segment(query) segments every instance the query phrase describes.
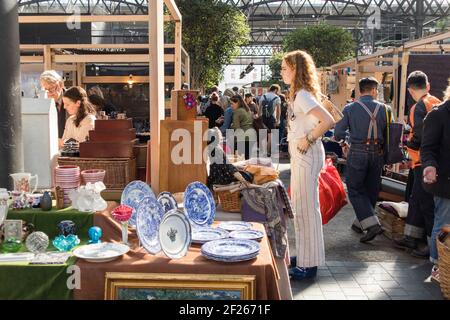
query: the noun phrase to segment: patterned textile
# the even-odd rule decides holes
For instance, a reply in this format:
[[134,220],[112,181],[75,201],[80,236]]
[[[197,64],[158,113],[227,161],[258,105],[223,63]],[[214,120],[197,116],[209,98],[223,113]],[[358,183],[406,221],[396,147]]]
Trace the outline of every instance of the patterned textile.
[[244,200],[252,210],[266,215],[267,221],[264,222],[274,255],[279,258],[284,258],[287,249],[288,241],[286,223],[284,215],[284,206],[280,204],[285,203],[282,194],[279,190],[280,184],[276,181],[267,183],[259,188],[250,188],[241,190]]

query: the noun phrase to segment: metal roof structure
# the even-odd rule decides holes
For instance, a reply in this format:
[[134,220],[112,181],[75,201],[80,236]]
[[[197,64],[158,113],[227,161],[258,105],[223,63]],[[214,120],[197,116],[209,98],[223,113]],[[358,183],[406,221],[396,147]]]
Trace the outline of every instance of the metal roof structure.
[[[277,0],[216,0],[238,8],[247,18],[251,29],[251,42],[246,46],[241,48],[241,57],[255,58],[260,57],[270,57],[273,52],[280,49],[284,36],[293,30],[299,27],[324,21],[334,25],[342,26],[352,32],[358,45],[358,54],[371,54],[376,48],[400,45],[406,41],[419,38],[423,35],[439,31],[433,28],[436,21],[450,16],[450,0]],[[80,14],[132,14],[136,15],[147,14],[147,0],[18,0],[20,14],[72,14],[76,8]]]

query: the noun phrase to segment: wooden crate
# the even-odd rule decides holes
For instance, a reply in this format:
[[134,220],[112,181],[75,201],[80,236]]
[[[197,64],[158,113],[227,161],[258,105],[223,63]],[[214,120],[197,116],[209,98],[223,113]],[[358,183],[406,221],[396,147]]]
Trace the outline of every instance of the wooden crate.
[[88,141],[80,143],[80,157],[85,158],[135,158],[136,156],[134,153],[134,145],[137,143],[138,139],[126,141]]
[[104,169],[106,172],[104,180],[104,183],[108,190],[117,190],[124,189],[128,183],[136,179],[136,158],[113,158],[109,159],[97,158],[89,158],[67,157],[58,157],[58,165],[75,165],[80,167],[81,171],[89,169]]
[[404,234],[405,220],[397,216],[390,212],[385,210],[378,206],[376,208],[376,213],[379,219],[381,226],[384,231],[384,235],[391,239],[399,239],[403,238]]
[[171,94],[171,120],[195,120],[197,114],[197,110],[196,106],[191,109],[187,110],[185,107],[185,103],[183,97],[187,93],[191,93],[197,100],[198,94],[199,96],[199,91],[193,90],[173,90]]

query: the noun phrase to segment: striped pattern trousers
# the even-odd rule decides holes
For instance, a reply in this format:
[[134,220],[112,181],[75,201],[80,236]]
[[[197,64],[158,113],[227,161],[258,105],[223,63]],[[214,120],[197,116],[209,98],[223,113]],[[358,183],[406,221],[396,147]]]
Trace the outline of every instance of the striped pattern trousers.
[[310,147],[306,154],[301,154],[297,149],[298,140],[289,141],[289,149],[291,158],[291,198],[293,207],[295,212],[294,223],[295,224],[297,265],[299,267],[311,267],[325,265],[325,254],[322,223],[322,219],[320,211],[318,178],[321,170],[325,162],[325,153],[323,145],[319,138],[315,144]]

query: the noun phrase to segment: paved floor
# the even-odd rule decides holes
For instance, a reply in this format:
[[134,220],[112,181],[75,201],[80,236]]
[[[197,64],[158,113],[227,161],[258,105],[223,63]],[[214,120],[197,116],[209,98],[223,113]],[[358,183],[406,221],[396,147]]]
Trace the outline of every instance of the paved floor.
[[[318,276],[313,280],[291,281],[294,299],[305,300],[437,300],[443,299],[439,286],[431,282],[429,276],[432,265],[428,260],[415,258],[409,254],[393,247],[391,240],[384,236],[379,236],[369,244],[364,244],[359,242],[360,235],[349,229],[355,216],[352,206],[348,205],[324,227],[324,233],[326,252],[326,266],[319,267]],[[279,166],[281,179],[288,185],[290,174],[289,165],[285,159]],[[292,222],[289,226],[289,238],[291,255],[295,252],[294,230]]]

